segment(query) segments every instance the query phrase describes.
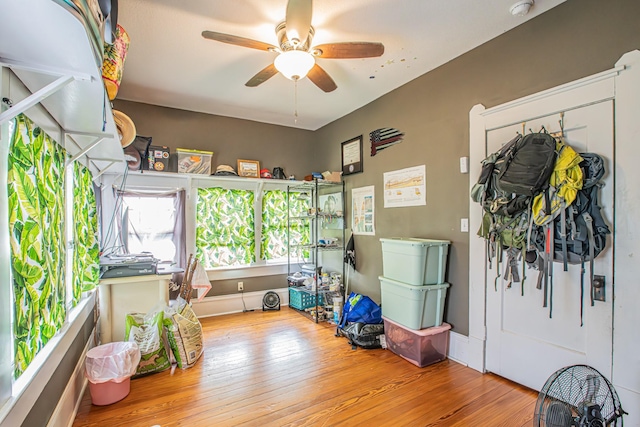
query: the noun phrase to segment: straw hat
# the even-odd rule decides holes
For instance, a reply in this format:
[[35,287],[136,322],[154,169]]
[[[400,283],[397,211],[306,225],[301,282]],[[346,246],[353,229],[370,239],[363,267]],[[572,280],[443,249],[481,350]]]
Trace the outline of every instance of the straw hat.
[[114,119],[122,147],[124,148],[129,146],[134,140],[136,136],[136,130],[135,125],[131,119],[125,114],[117,110],[113,110]]
[[227,165],[220,165],[216,168],[216,173],[215,171],[214,175],[221,176],[227,176],[232,175],[237,176],[237,174],[233,168],[231,166]]

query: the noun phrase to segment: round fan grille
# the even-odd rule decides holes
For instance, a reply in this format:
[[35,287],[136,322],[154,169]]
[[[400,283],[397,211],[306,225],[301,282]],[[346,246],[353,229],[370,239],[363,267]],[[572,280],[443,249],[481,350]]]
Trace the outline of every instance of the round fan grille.
[[279,296],[276,292],[270,291],[264,295],[263,300],[263,310],[270,310],[279,309],[280,307],[280,298]]
[[584,365],[574,365],[557,370],[547,381],[540,392],[536,404],[534,419],[534,427],[595,427],[607,425],[615,426],[624,413],[617,394],[611,383],[594,368]]

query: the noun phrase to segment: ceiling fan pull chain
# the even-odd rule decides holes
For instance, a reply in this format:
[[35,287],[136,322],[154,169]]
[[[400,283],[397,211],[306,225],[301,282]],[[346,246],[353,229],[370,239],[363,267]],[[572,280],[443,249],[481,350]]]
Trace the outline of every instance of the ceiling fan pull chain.
[[297,108],[298,103],[297,96],[297,83],[298,79],[294,79],[294,124],[297,124],[298,113]]

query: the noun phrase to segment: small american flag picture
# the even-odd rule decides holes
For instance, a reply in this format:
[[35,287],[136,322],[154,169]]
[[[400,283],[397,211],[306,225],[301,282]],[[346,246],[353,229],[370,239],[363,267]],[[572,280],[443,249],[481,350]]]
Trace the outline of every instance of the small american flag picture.
[[394,128],[381,128],[370,132],[371,152],[371,156],[375,156],[377,152],[391,146],[396,144],[402,142],[404,135],[402,132]]

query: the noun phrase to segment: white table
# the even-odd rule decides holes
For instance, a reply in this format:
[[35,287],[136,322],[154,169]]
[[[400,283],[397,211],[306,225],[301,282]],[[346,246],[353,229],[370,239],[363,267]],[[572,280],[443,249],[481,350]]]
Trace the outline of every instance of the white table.
[[169,304],[169,285],[172,275],[167,273],[162,275],[150,275],[102,279],[99,283],[99,308],[100,312],[99,323],[101,343],[123,341],[125,334],[125,318],[127,313],[137,312],[146,313],[156,306],[160,302]]

